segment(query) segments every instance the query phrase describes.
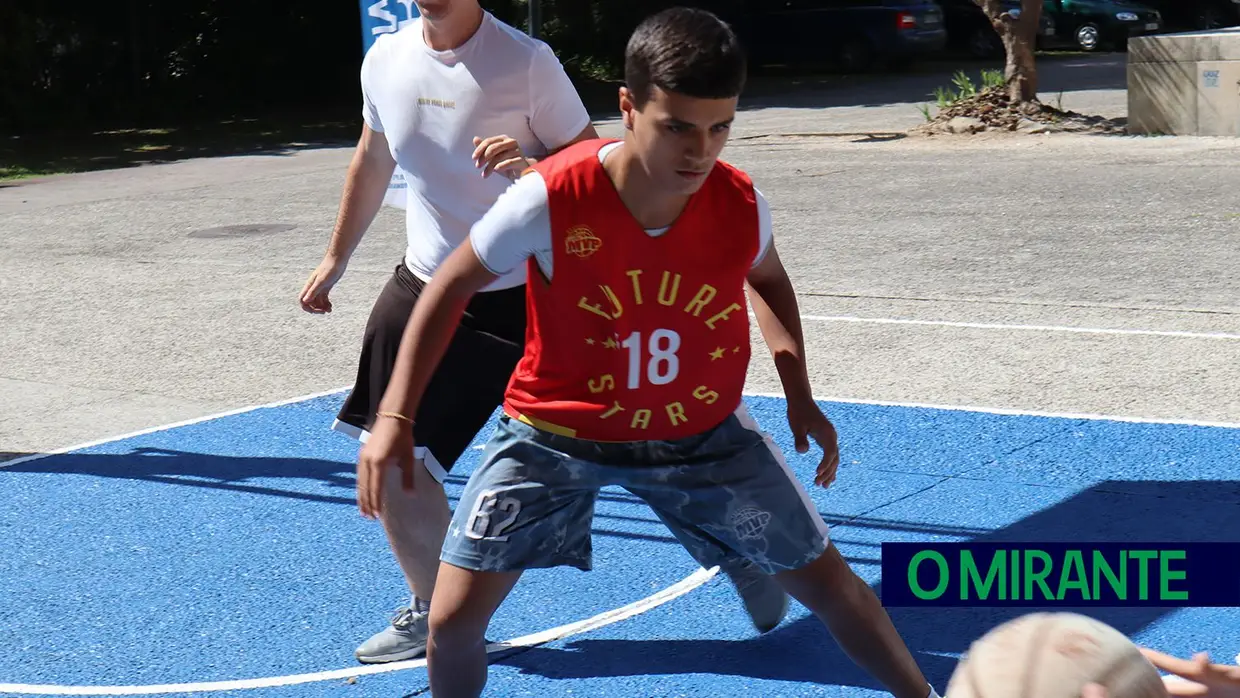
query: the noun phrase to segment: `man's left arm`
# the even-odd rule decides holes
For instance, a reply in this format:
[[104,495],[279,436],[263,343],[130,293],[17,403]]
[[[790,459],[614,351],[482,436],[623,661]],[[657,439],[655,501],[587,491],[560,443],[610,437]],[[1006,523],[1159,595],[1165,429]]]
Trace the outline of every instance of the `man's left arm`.
[[790,402],[813,399],[805,356],[805,346],[796,293],[772,241],[761,262],[751,270],[748,279],[750,302],[764,338],[770,350],[786,396]]
[[808,438],[813,438],[824,451],[814,482],[826,488],[834,480],[839,461],[837,437],[834,427],[814,401],[808,374],[804,339],[796,294],[772,240],[760,262],[751,269],[748,279],[750,302],[761,332],[770,350],[787,399],[789,424],[793,432],[796,450],[804,454],[808,449]]

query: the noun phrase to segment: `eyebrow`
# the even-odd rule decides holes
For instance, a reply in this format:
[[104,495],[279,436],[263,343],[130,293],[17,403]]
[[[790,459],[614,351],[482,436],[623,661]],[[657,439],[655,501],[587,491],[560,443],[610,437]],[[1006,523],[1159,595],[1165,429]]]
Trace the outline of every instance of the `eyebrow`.
[[[669,117],[664,120],[664,125],[695,127],[695,124],[672,117]],[[727,126],[734,122],[735,118],[734,117],[714,124],[710,127]]]

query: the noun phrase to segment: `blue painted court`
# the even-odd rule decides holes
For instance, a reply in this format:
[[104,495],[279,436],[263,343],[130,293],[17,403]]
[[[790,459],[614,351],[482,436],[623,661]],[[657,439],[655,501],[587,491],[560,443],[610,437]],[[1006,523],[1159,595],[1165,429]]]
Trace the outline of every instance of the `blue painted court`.
[[[353,495],[356,443],[329,429],[341,394],[234,414],[0,467],[0,694],[35,695],[403,696],[427,694],[421,662],[365,668],[351,654],[408,596],[379,524],[360,518]],[[778,398],[750,397],[751,414],[777,439],[855,568],[881,592],[878,549],[881,541],[1240,541],[1240,429],[843,403],[824,405],[840,431],[842,464],[838,481],[829,491],[811,487],[818,452],[796,455]],[[783,626],[756,637],[726,578],[705,575],[640,501],[619,489],[603,495],[595,519],[595,571],[562,570],[528,572],[493,622],[491,640],[529,640],[496,655],[486,696],[849,696],[885,695],[839,651],[825,629],[795,604]],[[1226,662],[1240,651],[1240,609],[1144,609],[1089,611],[1143,643],[1184,657],[1203,650]],[[1019,613],[1014,610],[891,609],[894,619],[937,689],[944,690],[956,656],[988,628]],[[458,495],[480,452],[472,449],[450,478],[449,494]],[[641,601],[621,617],[602,615]],[[557,627],[556,637],[527,638]],[[587,627],[562,627],[590,619]]]

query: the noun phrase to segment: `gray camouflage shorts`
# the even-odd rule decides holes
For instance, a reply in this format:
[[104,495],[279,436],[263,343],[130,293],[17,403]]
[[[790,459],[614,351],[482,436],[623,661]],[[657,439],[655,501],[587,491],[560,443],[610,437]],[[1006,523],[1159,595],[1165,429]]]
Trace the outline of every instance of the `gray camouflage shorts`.
[[828,528],[775,445],[741,406],[730,418],[702,435],[674,441],[626,443],[598,443],[551,434],[504,415],[486,447],[483,460],[468,482],[447,533],[441,559],[456,566],[476,571],[511,571],[567,565],[586,571],[592,567],[591,525],[599,488],[617,484],[648,503],[698,563],[707,568],[722,563],[729,550],[769,573],[797,569],[818,558],[829,546]]

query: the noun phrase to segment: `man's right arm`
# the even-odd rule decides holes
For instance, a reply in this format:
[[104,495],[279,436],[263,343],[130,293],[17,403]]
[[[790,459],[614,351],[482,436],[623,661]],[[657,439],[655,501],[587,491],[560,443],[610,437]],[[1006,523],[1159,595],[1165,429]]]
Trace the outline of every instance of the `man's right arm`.
[[347,172],[338,216],[326,255],[345,260],[349,259],[380,208],[396,166],[384,134],[365,125]]
[[330,291],[344,273],[350,259],[381,206],[396,166],[383,133],[365,125],[347,172],[338,214],[324,258],[310,276],[302,290],[300,302],[305,311],[315,313],[331,312]]
[[412,474],[415,426],[411,431],[408,424],[418,416],[424,391],[446,350],[472,295],[526,261],[529,257],[548,254],[551,234],[546,188],[539,174],[524,176],[502,194],[490,210],[472,228],[468,238],[450,254],[425,287],[406,324],[392,373],[379,405],[378,416],[358,460],[358,504],[362,515],[373,518],[381,515],[385,468],[398,467],[403,471],[403,488],[413,488]]

